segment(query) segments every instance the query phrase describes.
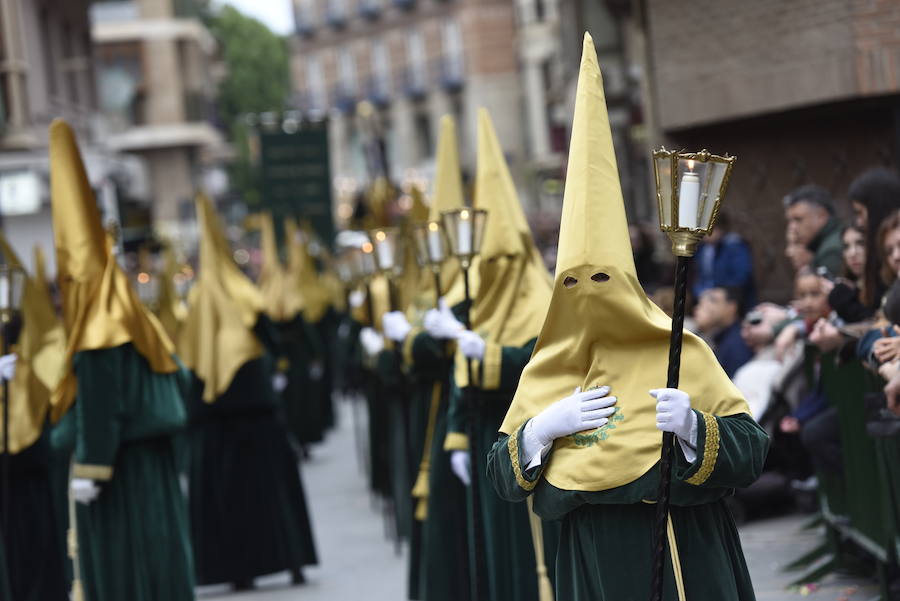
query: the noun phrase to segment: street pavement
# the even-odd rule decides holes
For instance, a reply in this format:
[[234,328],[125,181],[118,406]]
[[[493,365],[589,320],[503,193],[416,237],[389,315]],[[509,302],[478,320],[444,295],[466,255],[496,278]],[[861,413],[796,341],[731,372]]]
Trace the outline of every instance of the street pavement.
[[[302,464],[302,474],[311,510],[320,562],[318,567],[305,569],[307,584],[291,587],[288,575],[282,574],[258,579],[256,591],[232,594],[227,587],[203,587],[197,591],[200,601],[353,601],[363,596],[368,601],[404,601],[406,597],[406,561],[386,535],[382,509],[374,504],[368,492],[354,436],[354,415],[348,402],[340,402],[340,423],[323,444],[313,448],[312,458]],[[877,597],[873,583],[850,578],[833,576],[804,589],[787,587],[802,573],[786,573],[781,568],[814,547],[822,540],[818,529],[804,530],[803,526],[808,520],[807,516],[792,515],[751,522],[741,528],[742,541],[758,601],[868,601]],[[364,430],[362,416],[357,415],[356,430]]]

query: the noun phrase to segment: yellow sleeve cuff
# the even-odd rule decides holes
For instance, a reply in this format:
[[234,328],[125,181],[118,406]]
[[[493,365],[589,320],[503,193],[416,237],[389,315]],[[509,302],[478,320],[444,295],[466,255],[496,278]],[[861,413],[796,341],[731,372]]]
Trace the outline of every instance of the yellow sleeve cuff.
[[514,475],[519,486],[526,491],[532,491],[538,484],[540,478],[535,478],[534,482],[526,479],[520,465],[519,455],[518,437],[523,428],[520,427],[508,437],[507,445]]
[[445,438],[443,450],[448,451],[461,450],[465,451],[469,450],[469,440],[466,434],[454,432],[448,432]]
[[107,481],[111,480],[113,473],[113,467],[111,466],[84,464],[75,463],[73,466],[72,476],[78,478],[83,478],[101,481]]
[[705,427],[705,439],[702,458],[701,465],[697,472],[685,481],[693,485],[700,485],[707,481],[713,472],[716,464],[720,441],[718,425],[717,419],[712,415],[701,411]]
[[482,390],[496,390],[500,388],[501,380],[502,356],[502,346],[495,343],[487,343],[481,367],[482,371]]

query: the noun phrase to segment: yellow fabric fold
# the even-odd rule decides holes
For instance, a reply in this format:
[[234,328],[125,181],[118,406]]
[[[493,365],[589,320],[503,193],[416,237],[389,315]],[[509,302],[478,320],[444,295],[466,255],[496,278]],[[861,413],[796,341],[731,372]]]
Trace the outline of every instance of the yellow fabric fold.
[[64,376],[51,397],[51,417],[57,422],[74,402],[77,386],[71,360],[78,351],[111,348],[130,342],[147,361],[154,372],[171,374],[178,368],[172,356],[175,348],[158,321],[140,302],[128,279],[112,255],[103,230],[98,209],[73,132],[64,121],[57,119],[50,125],[50,156],[51,196],[58,279],[67,341]]
[[282,264],[278,252],[274,220],[271,213],[265,213],[258,216],[258,223],[261,235],[262,264],[258,280],[258,286],[264,302],[264,311],[272,320],[281,322],[293,319],[302,310],[303,306],[300,288],[296,279],[289,276],[288,272]]
[[[648,299],[636,277],[599,67],[591,38],[586,33],[579,77],[560,230],[557,264],[551,301],[532,358],[522,374],[517,391],[500,431],[508,434],[552,403],[571,394],[573,389],[607,385],[618,399],[614,429],[581,433],[557,439],[543,477],[552,485],[563,490],[602,491],[630,483],[649,471],[659,460],[662,437],[655,424],[655,401],[647,391],[666,385],[671,320]],[[685,331],[682,354],[680,388],[690,395],[693,408],[718,416],[747,412],[746,402],[719,365],[710,348],[697,337]]]
[[208,403],[213,402],[227,390],[238,370],[249,361],[262,356],[263,349],[253,330],[263,306],[263,301],[257,288],[240,270],[234,261],[220,221],[209,199],[201,194],[196,197],[196,207],[200,230],[200,258],[198,279],[188,298],[188,315],[178,341],[179,354],[186,366],[192,370],[204,384],[202,399]]
[[[57,318],[46,284],[41,284],[39,278],[44,276],[40,262],[43,257],[37,256],[39,277],[25,277],[21,310],[22,327],[16,345],[10,349],[17,354],[15,374],[10,383],[9,434],[9,449],[12,454],[16,454],[30,447],[41,435],[50,409],[50,396],[61,378],[65,351],[65,339],[62,325]],[[24,269],[21,261],[4,236],[0,235],[0,250],[7,265]],[[2,447],[2,432],[0,432],[0,447]]]
[[[477,271],[479,284],[471,310],[471,328],[484,338],[492,354],[485,355],[483,388],[496,389],[499,385],[499,346],[519,347],[538,336],[550,301],[552,281],[539,257],[500,144],[487,111],[482,108],[479,112],[477,169],[475,183],[475,193],[478,207],[488,211],[483,244]],[[455,363],[455,375],[458,385],[465,386],[468,382],[465,359],[458,351]]]
[[446,451],[451,451],[458,450],[467,451],[469,448],[469,439],[467,435],[457,432],[448,432],[445,438],[443,448]]

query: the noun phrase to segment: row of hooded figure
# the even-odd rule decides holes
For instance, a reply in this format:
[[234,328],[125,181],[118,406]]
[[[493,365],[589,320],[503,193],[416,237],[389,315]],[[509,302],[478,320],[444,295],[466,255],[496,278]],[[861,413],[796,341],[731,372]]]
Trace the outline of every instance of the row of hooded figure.
[[[112,238],[104,229],[72,129],[59,119],[50,128],[51,191],[60,319],[42,268],[26,279],[18,327],[3,326],[12,351],[0,361],[0,374],[9,381],[9,455],[4,456],[0,512],[0,599],[16,601],[57,601],[71,597],[79,601],[178,601],[195,599],[195,586],[228,583],[236,589],[250,588],[258,576],[288,571],[295,583],[303,582],[303,568],[318,562],[299,464],[305,447],[320,440],[335,416],[331,406],[331,333],[335,320],[328,283],[318,280],[315,262],[304,249],[292,251],[303,278],[278,282],[298,288],[280,296],[292,301],[273,307],[261,290],[271,286],[272,276],[264,273],[258,287],[238,268],[212,203],[201,195],[196,202],[200,243],[199,273],[182,316],[168,301],[176,295],[161,291],[154,311],[144,305],[118,261]],[[21,265],[12,248],[1,241],[6,264]]]
[[[672,320],[648,299],[637,279],[600,72],[592,40],[586,34],[578,84],[554,277],[547,272],[536,248],[488,114],[478,113],[476,173],[470,206],[488,212],[480,251],[468,267],[450,257],[433,272],[419,269],[408,255],[402,275],[387,281],[378,274],[367,282],[368,298],[355,309],[368,378],[373,487],[392,496],[399,534],[409,539],[409,598],[424,601],[583,601],[616,601],[651,598],[654,550],[662,551],[661,599],[751,601],[754,596],[735,525],[725,502],[735,487],[746,486],[760,474],[769,440],[705,343],[688,332],[683,339],[680,388],[665,388]],[[410,220],[433,222],[464,204],[453,122],[445,116],[438,145],[436,178],[430,212],[414,204]],[[660,527],[657,512],[663,430],[675,435],[670,508]],[[472,231],[457,229],[457,240]]]
[[[377,273],[350,298],[351,312],[358,329],[365,376],[363,389],[369,411],[368,463],[371,489],[387,501],[397,538],[408,541],[408,598],[432,601],[473,599],[538,601],[539,584],[549,593],[550,583],[543,556],[554,558],[559,524],[537,520],[524,503],[512,504],[498,497],[486,477],[486,456],[493,443],[539,333],[553,282],[536,248],[489,114],[483,108],[478,115],[477,169],[471,206],[487,210],[484,239],[478,258],[468,269],[469,299],[466,303],[464,274],[457,260],[450,258],[436,271],[416,261],[413,229],[441,219],[441,213],[466,206],[453,118],[443,117],[437,151],[437,166],[430,208],[415,189],[402,230],[403,272],[390,280]],[[476,513],[480,520],[478,542],[469,531]],[[467,360],[473,361],[472,381],[467,370]],[[463,326],[468,311],[471,327]]]

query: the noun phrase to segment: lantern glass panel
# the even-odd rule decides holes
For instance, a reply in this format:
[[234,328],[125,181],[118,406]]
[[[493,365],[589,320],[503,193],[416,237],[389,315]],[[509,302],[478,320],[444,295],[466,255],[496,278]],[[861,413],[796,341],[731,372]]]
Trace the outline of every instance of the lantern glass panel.
[[661,229],[665,230],[673,226],[672,215],[672,210],[674,201],[673,197],[672,180],[672,168],[673,160],[668,154],[654,153],[654,166],[657,188],[657,195],[660,223]]
[[398,263],[402,262],[400,238],[399,231],[395,228],[381,228],[369,232],[369,237],[372,243],[376,265],[377,269],[381,271],[390,271],[394,270]]
[[702,211],[700,217],[700,228],[708,232],[713,224],[713,220],[715,207],[721,202],[722,195],[724,191],[722,188],[729,165],[721,162],[707,162],[706,176],[703,182],[701,197],[701,201]]
[[456,257],[465,258],[478,254],[482,244],[484,236],[487,213],[484,209],[463,208],[458,210],[442,213],[444,227],[451,251]]

